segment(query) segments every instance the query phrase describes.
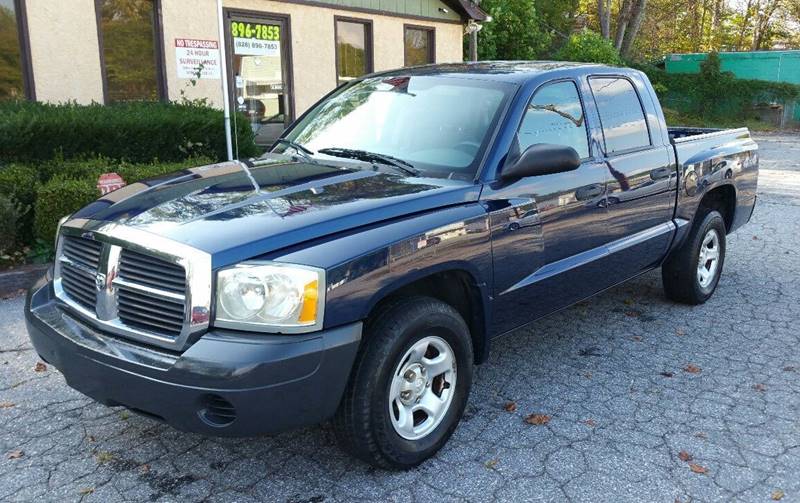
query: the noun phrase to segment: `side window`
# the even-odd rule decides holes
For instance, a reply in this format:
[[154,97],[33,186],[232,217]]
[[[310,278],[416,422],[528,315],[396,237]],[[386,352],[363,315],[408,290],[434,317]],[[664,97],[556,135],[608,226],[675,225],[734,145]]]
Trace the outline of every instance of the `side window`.
[[605,146],[607,154],[647,146],[651,144],[644,112],[636,92],[631,82],[623,78],[593,77],[589,80],[599,114],[605,142]]
[[529,104],[518,133],[521,152],[529,146],[538,143],[547,143],[570,146],[576,150],[581,158],[589,157],[587,134],[583,110],[577,89],[574,83],[570,81],[564,81],[546,85],[538,90]]

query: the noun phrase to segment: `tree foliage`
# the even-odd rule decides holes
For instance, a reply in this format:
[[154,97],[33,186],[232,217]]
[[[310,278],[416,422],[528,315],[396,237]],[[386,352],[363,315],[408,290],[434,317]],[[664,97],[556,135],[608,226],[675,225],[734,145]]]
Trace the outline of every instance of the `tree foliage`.
[[485,0],[480,4],[482,8],[492,16],[492,21],[484,24],[483,28],[479,35],[478,55],[480,60],[529,60],[538,58],[545,54],[551,43],[551,36],[546,28],[542,27],[536,8],[534,0]]
[[615,65],[622,64],[622,59],[611,41],[592,31],[587,30],[571,35],[566,43],[555,55],[555,59],[567,61],[589,62]]
[[800,49],[800,2],[792,0],[649,0],[641,31],[631,54],[639,59],[651,59],[660,58],[666,53],[766,50],[775,48]]
[[0,99],[20,99],[24,98],[20,50],[17,27],[14,12],[5,6],[0,6]]

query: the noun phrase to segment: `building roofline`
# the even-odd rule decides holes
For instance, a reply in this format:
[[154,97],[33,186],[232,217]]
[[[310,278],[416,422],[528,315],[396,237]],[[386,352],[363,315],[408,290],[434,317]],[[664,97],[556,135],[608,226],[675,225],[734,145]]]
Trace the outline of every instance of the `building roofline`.
[[454,11],[459,13],[466,20],[472,20],[482,22],[487,22],[490,18],[487,13],[471,0],[441,0],[446,4],[450,6]]

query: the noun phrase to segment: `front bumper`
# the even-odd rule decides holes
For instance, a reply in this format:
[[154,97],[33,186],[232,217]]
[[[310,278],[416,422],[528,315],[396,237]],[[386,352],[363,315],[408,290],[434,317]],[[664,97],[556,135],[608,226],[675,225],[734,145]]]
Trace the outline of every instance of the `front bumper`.
[[53,296],[51,283],[43,278],[28,293],[25,310],[27,328],[34,347],[41,357],[61,371],[69,386],[105,405],[122,405],[132,410],[165,422],[180,430],[216,436],[248,436],[275,432],[321,422],[332,416],[342,395],[360,342],[362,325],[358,323],[311,334],[299,335],[267,335],[212,329],[181,354],[152,348],[102,333],[69,314]]

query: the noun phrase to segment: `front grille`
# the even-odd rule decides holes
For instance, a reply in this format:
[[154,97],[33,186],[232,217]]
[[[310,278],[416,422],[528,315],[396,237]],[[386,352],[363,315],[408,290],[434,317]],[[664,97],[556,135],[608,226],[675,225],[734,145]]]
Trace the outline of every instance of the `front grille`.
[[121,254],[120,261],[119,276],[128,281],[160,290],[165,290],[183,295],[186,289],[186,278],[184,269],[180,266],[155,257],[136,252],[125,248]]
[[65,237],[63,241],[63,247],[62,251],[64,256],[68,257],[71,261],[79,262],[88,267],[96,270],[98,266],[103,243],[97,241],[80,237]]
[[64,235],[61,241],[58,273],[61,289],[60,296],[85,309],[84,314],[116,334],[133,337],[142,340],[152,340],[162,345],[180,343],[180,337],[188,326],[187,287],[186,271],[182,266],[143,252],[133,250],[124,245],[118,245],[74,235]]
[[97,270],[103,243],[92,240],[78,237],[65,237],[62,243],[62,256],[68,259],[61,262],[61,269],[62,283],[64,290],[72,299],[83,307],[93,312],[95,308],[97,297],[94,274]]
[[[123,249],[120,256],[119,277],[122,281],[118,286],[118,318],[125,324],[135,328],[173,337],[177,337],[183,328],[185,317],[186,276],[183,267],[152,256],[127,249]],[[173,295],[159,295],[160,292],[166,292]],[[152,292],[147,289],[157,290],[159,292]],[[139,289],[133,285],[144,287]]]
[[119,319],[126,325],[139,329],[163,334],[176,338],[181,332],[185,318],[184,311],[184,302],[151,297],[144,293],[122,286],[118,286],[118,310]]

